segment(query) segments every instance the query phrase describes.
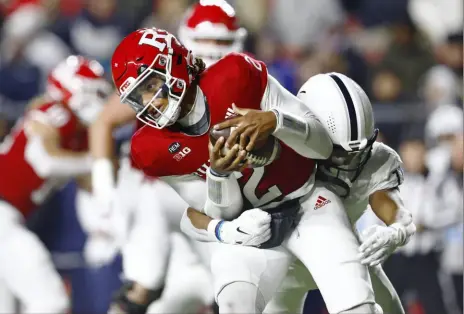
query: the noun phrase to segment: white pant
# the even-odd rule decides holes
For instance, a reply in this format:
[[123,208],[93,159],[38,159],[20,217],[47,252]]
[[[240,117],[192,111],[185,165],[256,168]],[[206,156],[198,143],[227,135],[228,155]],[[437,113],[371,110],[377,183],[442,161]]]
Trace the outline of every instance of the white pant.
[[[317,285],[309,272],[299,260],[292,264],[286,277],[271,301],[267,305],[264,313],[269,314],[296,313],[302,313],[305,298],[308,291],[318,289]],[[384,313],[393,314],[405,314],[400,300],[393,286],[380,266],[375,267],[369,267],[369,271],[371,278],[376,301],[382,308]]]
[[[300,260],[311,273],[323,296],[330,313],[337,313],[367,303],[375,303],[371,281],[367,267],[363,266],[357,259],[359,243],[352,229],[342,202],[336,195],[329,191],[317,182],[313,191],[302,203],[303,213],[299,224],[282,246],[271,250],[263,250],[255,248],[222,244],[220,249],[213,252],[212,269],[216,299],[226,286],[235,282],[249,282],[257,287],[266,305],[272,297],[285,277],[289,267],[296,257]],[[331,202],[315,210],[315,204],[320,195]]]
[[[20,301],[25,313],[66,313],[68,306],[68,298],[64,286],[59,275],[54,268],[50,255],[40,240],[22,224],[22,217],[17,210],[6,202],[0,201],[0,284],[4,284],[6,289],[10,291]],[[1,299],[0,295],[0,309],[5,310],[5,313],[12,313],[13,309],[6,308],[13,304],[9,299]]]

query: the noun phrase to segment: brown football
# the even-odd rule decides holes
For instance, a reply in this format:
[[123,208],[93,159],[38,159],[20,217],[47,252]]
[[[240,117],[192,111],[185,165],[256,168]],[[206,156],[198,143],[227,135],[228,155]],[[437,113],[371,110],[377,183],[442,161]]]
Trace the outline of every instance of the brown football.
[[[256,168],[265,166],[271,163],[279,157],[281,147],[278,139],[271,135],[267,140],[256,144],[253,150],[247,153],[247,157],[246,158],[249,162],[251,167]],[[233,127],[220,130],[211,129],[209,134],[210,142],[214,145],[219,138],[224,137],[226,141],[234,129]],[[227,149],[224,146],[222,154],[224,155],[227,153]]]

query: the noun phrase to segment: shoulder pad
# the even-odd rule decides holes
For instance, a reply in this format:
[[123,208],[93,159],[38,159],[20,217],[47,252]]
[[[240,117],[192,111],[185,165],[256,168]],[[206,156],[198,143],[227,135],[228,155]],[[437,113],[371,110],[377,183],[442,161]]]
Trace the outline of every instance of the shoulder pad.
[[404,181],[404,177],[401,159],[397,152],[388,146],[382,143],[374,143],[371,159],[369,161],[369,168],[371,168],[373,185],[371,187],[371,193],[376,191],[395,188],[401,185]]

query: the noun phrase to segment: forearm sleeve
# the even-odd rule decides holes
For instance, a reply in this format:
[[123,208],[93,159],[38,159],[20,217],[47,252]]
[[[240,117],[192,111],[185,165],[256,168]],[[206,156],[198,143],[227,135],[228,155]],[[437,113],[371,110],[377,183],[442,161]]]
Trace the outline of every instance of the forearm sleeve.
[[243,205],[243,200],[240,187],[237,180],[233,174],[227,177],[223,177],[213,174],[209,168],[207,174],[207,197],[204,209],[205,214],[216,219],[224,219],[229,220],[237,217],[241,212]]
[[268,76],[268,84],[261,106],[262,110],[272,111],[276,114],[277,120],[277,126],[273,135],[304,157],[318,159],[327,159],[332,152],[333,145],[328,133],[322,124],[304,103],[281,86],[272,76]]

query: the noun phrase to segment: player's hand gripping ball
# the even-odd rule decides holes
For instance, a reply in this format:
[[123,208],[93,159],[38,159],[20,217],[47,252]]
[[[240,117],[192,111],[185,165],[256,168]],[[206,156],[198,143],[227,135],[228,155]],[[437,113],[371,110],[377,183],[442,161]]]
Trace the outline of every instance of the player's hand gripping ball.
[[[273,136],[269,136],[266,141],[258,142],[252,150],[246,152],[246,156],[244,161],[248,163],[248,166],[252,168],[262,167],[268,165],[278,158],[280,151],[281,147],[279,141]],[[214,129],[213,127],[210,132],[210,141],[213,147],[222,136],[226,142],[227,140],[235,128],[236,127],[230,127],[219,130]],[[225,145],[222,148],[222,155],[225,156],[229,150]],[[238,145],[238,139],[237,142]]]

